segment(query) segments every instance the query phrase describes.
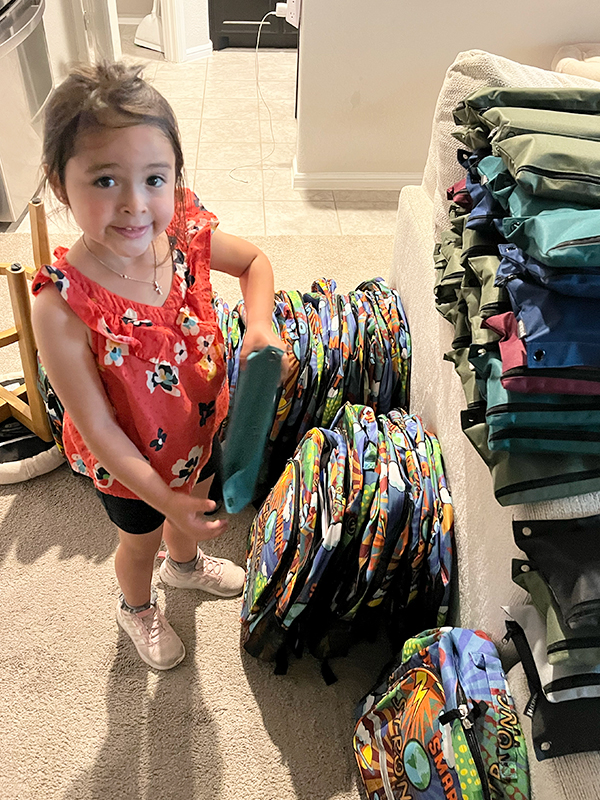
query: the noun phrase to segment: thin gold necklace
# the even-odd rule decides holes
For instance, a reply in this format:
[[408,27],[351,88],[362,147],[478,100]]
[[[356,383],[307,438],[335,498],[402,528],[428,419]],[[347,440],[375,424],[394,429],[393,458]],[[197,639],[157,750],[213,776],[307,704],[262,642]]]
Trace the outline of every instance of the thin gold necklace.
[[162,295],[163,291],[157,281],[157,262],[155,246],[153,241],[151,244],[153,252],[154,266],[154,276],[152,280],[140,279],[135,278],[117,270],[106,263],[97,256],[89,247],[85,239],[84,235],[82,235],[81,239],[84,246],[90,255],[104,267],[115,274],[124,279],[149,285],[153,285],[154,289],[157,294]]

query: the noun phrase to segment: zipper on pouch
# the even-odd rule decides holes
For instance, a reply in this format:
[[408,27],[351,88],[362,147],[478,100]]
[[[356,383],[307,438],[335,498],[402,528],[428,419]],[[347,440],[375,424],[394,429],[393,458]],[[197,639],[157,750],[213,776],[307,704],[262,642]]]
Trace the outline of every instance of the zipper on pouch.
[[571,246],[583,246],[596,244],[600,244],[600,236],[592,236],[588,237],[566,241],[553,246],[547,250],[551,252],[555,250],[564,249]]
[[593,175],[569,172],[565,171],[545,169],[530,165],[528,166],[524,166],[517,169],[517,174],[526,171],[538,175],[553,178],[565,179],[579,181],[584,181],[590,183],[600,184],[600,177]]
[[464,691],[461,684],[457,682],[457,691],[458,707],[440,715],[439,719],[440,723],[445,724],[455,719],[459,719],[480,780],[482,793],[484,800],[492,800],[484,763],[476,733],[474,728],[475,720],[481,716],[484,716],[488,706],[482,701],[469,710]]

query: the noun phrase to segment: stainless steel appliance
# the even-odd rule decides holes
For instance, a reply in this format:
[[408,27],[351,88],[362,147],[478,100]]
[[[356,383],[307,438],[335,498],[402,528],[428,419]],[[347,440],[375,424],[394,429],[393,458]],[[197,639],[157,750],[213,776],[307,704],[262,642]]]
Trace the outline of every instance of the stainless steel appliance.
[[53,86],[52,74],[43,23],[45,0],[0,0],[0,111],[2,118],[0,129],[0,221],[9,222],[17,220],[27,208],[27,204],[38,188],[42,178],[40,163],[42,144],[42,110]]

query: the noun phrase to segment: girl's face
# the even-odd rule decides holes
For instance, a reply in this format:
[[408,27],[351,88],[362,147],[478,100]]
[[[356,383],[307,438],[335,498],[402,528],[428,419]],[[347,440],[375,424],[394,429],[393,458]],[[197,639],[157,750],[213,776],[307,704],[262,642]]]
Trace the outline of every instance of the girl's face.
[[166,229],[174,214],[175,194],[175,156],[170,142],[158,128],[150,125],[136,125],[122,128],[106,128],[81,134],[77,142],[75,153],[66,164],[63,202],[67,202],[76,221],[83,231],[88,242],[92,241],[123,259],[139,257],[145,253],[153,240]]

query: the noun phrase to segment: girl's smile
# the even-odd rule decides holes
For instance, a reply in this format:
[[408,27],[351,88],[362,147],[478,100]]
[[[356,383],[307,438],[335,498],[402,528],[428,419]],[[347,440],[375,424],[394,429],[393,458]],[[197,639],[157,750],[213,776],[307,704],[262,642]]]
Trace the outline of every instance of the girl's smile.
[[134,239],[142,237],[149,230],[150,226],[146,225],[147,226],[135,227],[117,227],[113,226],[114,230],[121,235],[127,238]]

